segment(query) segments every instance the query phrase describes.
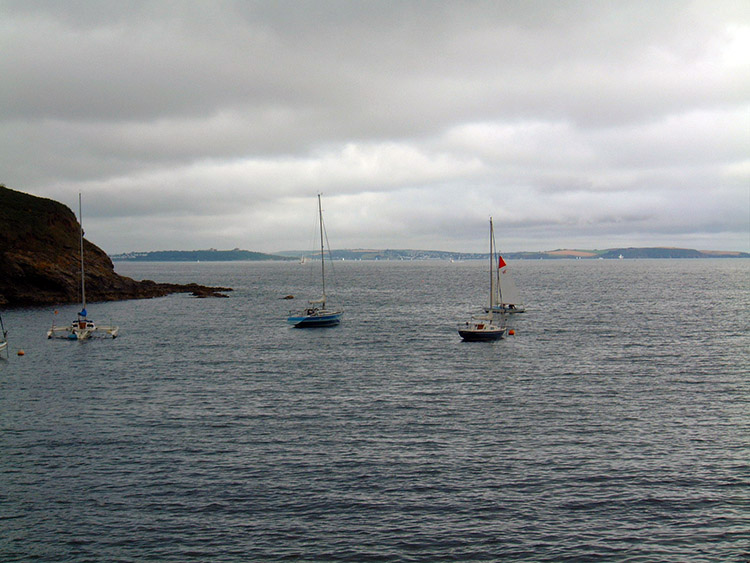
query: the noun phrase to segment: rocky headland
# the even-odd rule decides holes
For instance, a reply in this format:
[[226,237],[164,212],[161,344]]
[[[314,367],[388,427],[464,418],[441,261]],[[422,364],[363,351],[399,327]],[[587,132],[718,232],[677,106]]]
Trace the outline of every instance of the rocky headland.
[[[67,206],[52,200],[38,197],[0,186],[0,306],[17,306],[74,303],[80,301],[80,226],[74,213]],[[86,296],[88,302],[151,298],[164,296],[173,293],[191,293],[198,297],[218,296],[227,297],[222,293],[232,288],[210,287],[194,284],[159,283],[149,280],[138,281],[115,273],[112,261],[105,252],[84,238],[84,251]]]

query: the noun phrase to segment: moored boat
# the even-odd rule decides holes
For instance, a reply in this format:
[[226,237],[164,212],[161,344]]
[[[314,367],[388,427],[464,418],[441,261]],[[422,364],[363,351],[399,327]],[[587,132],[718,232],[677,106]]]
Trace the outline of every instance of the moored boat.
[[343,310],[327,308],[326,281],[325,265],[324,230],[321,199],[321,195],[318,193],[318,209],[320,237],[321,277],[322,287],[322,297],[318,299],[309,301],[308,307],[297,313],[291,312],[286,321],[291,324],[296,328],[328,327],[338,325],[343,314]]
[[[494,270],[495,273],[491,281],[492,285],[493,301],[488,307],[485,307],[485,311],[497,313],[508,314],[521,313],[525,311],[525,307],[507,264],[501,255],[498,254],[497,261],[492,261],[496,266]],[[490,222],[491,239],[495,249],[496,249],[493,224],[491,219]]]
[[296,328],[317,327],[321,327],[334,326],[340,323],[342,311],[332,311],[315,307],[310,307],[298,315],[293,315],[288,318],[288,322]]
[[81,311],[77,313],[77,318],[69,325],[57,326],[53,324],[51,328],[47,331],[47,338],[60,338],[70,340],[85,340],[90,338],[94,335],[110,336],[113,338],[117,337],[120,328],[116,326],[98,326],[91,320],[87,318],[85,284],[85,272],[83,242],[83,235],[81,203],[81,195],[79,192],[80,255],[81,272],[80,270],[82,307]]
[[504,324],[497,324],[494,319],[492,312],[486,315],[473,317],[468,321],[458,327],[459,334],[464,341],[491,341],[504,338],[507,332],[507,328]]
[[488,341],[497,340],[503,338],[507,332],[507,328],[504,321],[504,315],[497,314],[494,310],[496,303],[497,294],[495,288],[495,251],[494,232],[492,218],[490,218],[489,257],[489,271],[490,275],[489,292],[489,307],[484,315],[472,316],[470,320],[458,326],[458,332],[462,339],[466,341]]

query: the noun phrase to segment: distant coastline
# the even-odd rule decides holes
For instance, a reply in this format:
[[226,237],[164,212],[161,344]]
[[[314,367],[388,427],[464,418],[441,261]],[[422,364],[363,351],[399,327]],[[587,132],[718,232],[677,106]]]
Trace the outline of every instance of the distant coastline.
[[264,261],[268,260],[287,261],[298,259],[298,257],[294,257],[262,253],[236,248],[232,250],[219,250],[215,249],[182,251],[171,250],[161,251],[134,252],[110,255],[112,261],[153,261],[176,262],[225,261]]
[[[703,251],[692,249],[665,247],[630,247],[598,250],[563,249],[535,252],[512,252],[502,253],[505,259],[514,260],[564,259],[691,259],[714,258],[750,258],[750,253],[734,251]],[[219,250],[215,249],[183,251],[176,250],[136,252],[109,255],[113,261],[177,262],[224,261],[287,261],[298,260],[304,257],[316,259],[318,254],[300,251],[285,251],[272,254],[236,249],[230,250]],[[331,251],[333,260],[451,260],[455,261],[488,259],[486,253],[468,253],[426,250],[406,250],[344,249]]]

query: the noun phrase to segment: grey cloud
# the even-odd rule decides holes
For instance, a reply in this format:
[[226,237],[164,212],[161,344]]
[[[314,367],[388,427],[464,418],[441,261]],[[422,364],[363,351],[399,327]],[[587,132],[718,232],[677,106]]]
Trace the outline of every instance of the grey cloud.
[[[298,239],[267,236],[275,224],[291,234],[304,213],[304,200],[322,190],[331,204],[331,225],[340,224],[343,246],[371,241],[366,246],[430,244],[481,250],[483,222],[493,212],[514,230],[516,248],[559,246],[558,241],[642,239],[665,243],[705,241],[705,233],[715,234],[718,244],[747,249],[750,117],[750,4],[732,1],[592,2],[353,2],[345,1],[267,2],[38,2],[25,0],[2,3],[0,118],[0,183],[63,201],[84,190],[93,228],[107,251],[158,248],[180,242],[175,233],[191,231],[183,247],[234,246],[272,250]],[[105,224],[147,219],[153,228],[129,237],[109,237]],[[247,228],[248,218],[266,229]]]

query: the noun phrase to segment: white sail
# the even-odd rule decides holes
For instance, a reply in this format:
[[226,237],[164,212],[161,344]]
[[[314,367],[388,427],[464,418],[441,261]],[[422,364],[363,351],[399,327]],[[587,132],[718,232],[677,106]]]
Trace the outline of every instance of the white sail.
[[502,257],[498,255],[495,262],[493,251],[497,248],[494,242],[494,228],[491,221],[490,227],[491,233],[491,259],[494,263],[493,265],[494,275],[492,279],[491,288],[490,302],[486,310],[502,313],[517,313],[524,312],[525,308],[521,298],[520,293],[513,279],[506,263]]
[[507,266],[499,270],[499,283],[497,304],[502,305],[513,305],[517,308],[523,308],[523,303],[518,289]]

